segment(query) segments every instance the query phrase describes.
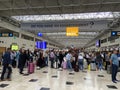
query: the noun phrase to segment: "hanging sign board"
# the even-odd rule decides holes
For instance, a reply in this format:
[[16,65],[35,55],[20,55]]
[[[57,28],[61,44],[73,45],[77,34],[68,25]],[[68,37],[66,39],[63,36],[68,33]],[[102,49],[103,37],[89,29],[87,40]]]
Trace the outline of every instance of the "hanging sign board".
[[66,30],[66,36],[78,36],[79,34],[79,28],[77,27],[67,27]]

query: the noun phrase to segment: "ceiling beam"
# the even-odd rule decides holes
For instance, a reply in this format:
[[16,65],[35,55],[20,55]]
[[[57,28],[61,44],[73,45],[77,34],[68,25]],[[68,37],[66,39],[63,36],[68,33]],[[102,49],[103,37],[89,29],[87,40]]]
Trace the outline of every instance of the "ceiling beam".
[[0,0],[2,2],[11,1],[9,0]]
[[[50,8],[55,8],[68,7],[72,7],[85,6],[91,6],[96,5],[94,6],[98,5],[102,5],[100,4],[102,3],[90,3],[86,4],[76,4],[64,5],[60,6],[62,5],[52,6],[45,6],[47,7],[43,6],[38,6],[34,7],[36,6],[32,7],[29,7],[29,9],[37,9]],[[0,11],[4,10],[2,11],[7,10],[17,10],[28,9],[28,7],[19,7],[21,8],[15,7],[11,7],[13,8],[0,8]],[[109,5],[112,4],[110,5],[115,4],[120,4],[120,2],[105,2],[103,3],[101,4],[103,5]]]
[[82,37],[76,38],[72,37],[74,38],[70,37],[50,37],[48,38],[55,39],[72,39],[70,40],[75,39],[79,39],[77,40],[81,39],[79,40],[84,39],[93,39],[95,37]]

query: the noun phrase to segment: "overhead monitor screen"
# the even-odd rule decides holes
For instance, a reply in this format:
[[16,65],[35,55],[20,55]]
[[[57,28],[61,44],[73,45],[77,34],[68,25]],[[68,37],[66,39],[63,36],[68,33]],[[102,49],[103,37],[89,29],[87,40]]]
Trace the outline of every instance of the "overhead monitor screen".
[[47,42],[45,41],[37,41],[36,43],[36,47],[39,49],[46,49],[47,47]]

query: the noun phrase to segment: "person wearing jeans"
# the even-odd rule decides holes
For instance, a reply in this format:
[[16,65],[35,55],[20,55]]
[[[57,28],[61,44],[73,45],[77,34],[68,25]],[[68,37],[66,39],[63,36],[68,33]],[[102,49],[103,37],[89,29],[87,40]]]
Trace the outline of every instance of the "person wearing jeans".
[[67,69],[70,69],[72,72],[73,70],[71,62],[72,57],[71,52],[70,50],[66,56],[67,64]]
[[48,65],[48,57],[43,58],[45,59],[45,63],[47,67]]
[[1,76],[1,81],[4,81],[4,76],[6,72],[6,70],[8,70],[8,74],[6,78],[7,78],[8,81],[11,81],[11,76],[12,70],[12,66],[11,53],[11,49],[9,48],[8,48],[6,53],[5,51],[5,54],[3,56],[3,68]]
[[98,64],[99,70],[102,70],[103,67],[102,62],[103,61],[99,61]]
[[67,60],[67,69],[70,69],[72,72],[72,65],[70,60]]
[[82,54],[79,54],[78,59],[78,61],[79,69],[83,71],[83,58]]
[[112,81],[113,83],[117,83],[118,80],[116,78],[118,70],[119,63],[117,55],[117,50],[114,50],[112,55],[111,56],[111,61],[110,59],[112,71]]
[[100,53],[101,52],[97,52],[96,55],[96,57],[95,61],[97,66],[97,70],[102,70],[103,66],[102,65],[103,60],[102,62],[102,58],[103,59]]

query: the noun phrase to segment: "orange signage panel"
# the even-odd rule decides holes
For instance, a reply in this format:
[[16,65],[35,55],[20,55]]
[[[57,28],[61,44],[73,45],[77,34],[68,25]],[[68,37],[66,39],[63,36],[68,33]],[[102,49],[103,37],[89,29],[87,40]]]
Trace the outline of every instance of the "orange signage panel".
[[79,28],[77,27],[67,27],[66,30],[66,36],[78,36],[79,34]]

